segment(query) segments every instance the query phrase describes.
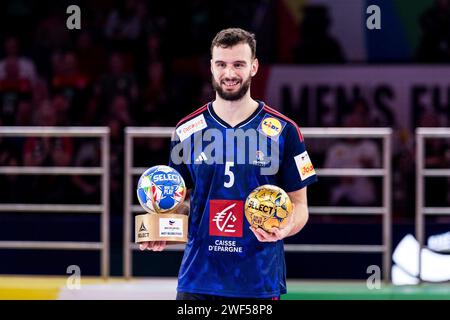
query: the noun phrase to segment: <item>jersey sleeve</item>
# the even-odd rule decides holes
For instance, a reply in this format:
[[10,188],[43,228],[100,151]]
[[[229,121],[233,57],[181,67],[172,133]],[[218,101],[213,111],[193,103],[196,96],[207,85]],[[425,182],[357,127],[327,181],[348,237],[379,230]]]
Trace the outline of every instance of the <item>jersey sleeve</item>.
[[292,192],[301,189],[318,180],[311,160],[307,152],[305,143],[298,127],[293,124],[288,124],[285,129],[284,138],[284,153],[281,155],[282,159],[280,169],[280,187],[287,192]]
[[168,165],[179,172],[183,178],[185,182],[187,189],[191,189],[194,185],[191,173],[188,166],[188,162],[190,164],[191,156],[188,151],[189,149],[188,143],[190,143],[190,139],[187,139],[181,142],[175,131],[172,136],[170,148],[169,159],[169,163]]

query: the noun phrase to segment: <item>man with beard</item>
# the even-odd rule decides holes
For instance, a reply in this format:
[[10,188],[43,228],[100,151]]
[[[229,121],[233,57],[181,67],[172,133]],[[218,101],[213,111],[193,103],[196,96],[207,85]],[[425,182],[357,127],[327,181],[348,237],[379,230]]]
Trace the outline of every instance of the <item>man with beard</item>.
[[[172,140],[172,147],[169,165],[177,170],[183,177],[190,192],[189,236],[178,278],[177,300],[243,298],[268,299],[279,299],[280,295],[286,293],[286,275],[283,245],[283,239],[299,232],[306,224],[308,217],[306,186],[316,181],[316,174],[307,153],[303,138],[296,123],[260,101],[252,99],[250,93],[251,79],[258,72],[258,61],[255,55],[256,43],[254,35],[242,29],[232,28],[220,31],[212,41],[211,50],[212,84],[216,92],[216,98],[180,121],[176,127]],[[293,212],[284,228],[272,228],[271,232],[250,226],[244,217],[244,203],[251,190],[265,184],[277,185],[287,192],[293,204]],[[140,250],[162,251],[167,244],[162,241],[140,243]],[[275,163],[276,167],[272,172],[263,171]],[[238,147],[235,140],[242,141]]]

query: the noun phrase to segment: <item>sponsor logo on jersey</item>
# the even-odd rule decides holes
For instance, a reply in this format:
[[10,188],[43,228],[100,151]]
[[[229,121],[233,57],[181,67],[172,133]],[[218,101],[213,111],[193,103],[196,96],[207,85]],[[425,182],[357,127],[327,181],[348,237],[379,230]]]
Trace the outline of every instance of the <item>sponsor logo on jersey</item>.
[[208,159],[208,158],[204,152],[201,152],[201,153],[195,160],[196,163],[200,163],[204,161],[207,161]]
[[176,130],[176,132],[181,141],[183,141],[189,137],[194,133],[203,129],[207,127],[206,121],[203,114],[200,115],[194,118],[179,126]]
[[209,232],[209,236],[237,237],[242,237],[243,225],[243,215],[244,201],[240,200],[210,200]]
[[316,174],[316,173],[310,159],[308,154],[306,150],[304,152],[294,157],[296,165],[300,175],[302,181]]
[[258,127],[258,131],[271,138],[277,140],[279,136],[283,130],[286,125],[286,122],[282,120],[278,119],[267,114],[262,120]]

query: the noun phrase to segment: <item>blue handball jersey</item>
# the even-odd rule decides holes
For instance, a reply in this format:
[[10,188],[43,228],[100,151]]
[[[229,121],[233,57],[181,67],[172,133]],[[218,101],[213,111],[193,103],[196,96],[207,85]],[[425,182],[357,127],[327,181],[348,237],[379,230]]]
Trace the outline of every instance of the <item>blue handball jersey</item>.
[[317,177],[306,150],[304,140],[298,126],[291,120],[258,100],[259,106],[249,118],[234,127],[230,126],[216,115],[210,102],[179,122],[172,138],[170,161],[169,165],[180,172],[191,192],[190,201],[189,234],[178,278],[178,292],[184,292],[234,297],[263,298],[278,296],[286,292],[286,277],[283,241],[271,242],[259,242],[249,227],[249,222],[245,219],[244,206],[246,198],[252,190],[261,185],[268,184],[276,185],[288,192],[296,191],[316,181]]

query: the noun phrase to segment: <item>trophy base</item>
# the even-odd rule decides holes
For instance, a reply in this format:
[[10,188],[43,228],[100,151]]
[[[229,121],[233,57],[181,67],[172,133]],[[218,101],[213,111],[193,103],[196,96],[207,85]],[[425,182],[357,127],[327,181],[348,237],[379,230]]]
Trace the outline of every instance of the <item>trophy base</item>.
[[181,214],[148,214],[139,215],[135,216],[135,243],[138,243],[148,241],[165,241],[169,244],[182,244],[187,242],[188,228],[188,216]]

